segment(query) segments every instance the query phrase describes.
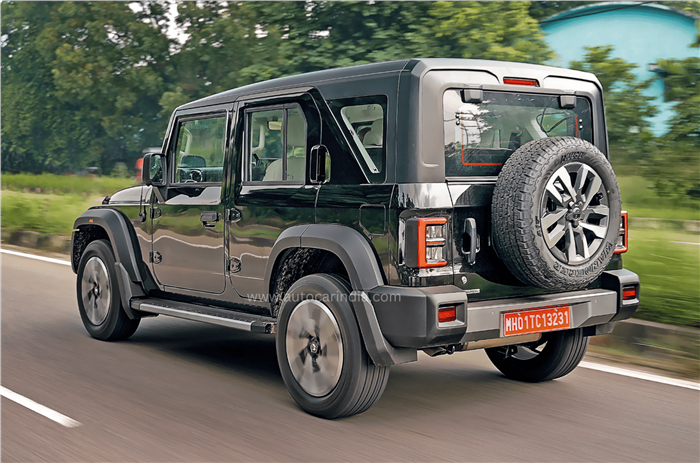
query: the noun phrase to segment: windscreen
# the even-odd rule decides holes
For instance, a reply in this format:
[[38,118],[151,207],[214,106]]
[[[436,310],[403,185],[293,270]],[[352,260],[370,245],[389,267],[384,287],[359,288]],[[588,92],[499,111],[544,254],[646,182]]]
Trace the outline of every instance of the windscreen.
[[547,137],[568,136],[577,137],[592,142],[592,122],[590,102],[585,98],[576,96],[574,108],[563,108],[558,95],[548,95],[483,91],[483,101],[476,103],[465,103],[461,89],[448,89],[444,94],[443,104],[444,112],[444,136],[446,177],[483,176],[497,176],[508,157],[523,144],[533,140]]

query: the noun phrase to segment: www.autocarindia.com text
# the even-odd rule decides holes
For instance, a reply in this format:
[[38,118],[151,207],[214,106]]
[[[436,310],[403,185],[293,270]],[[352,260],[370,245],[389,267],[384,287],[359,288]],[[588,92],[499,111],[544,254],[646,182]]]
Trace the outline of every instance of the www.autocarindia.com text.
[[[298,293],[286,294],[282,297],[272,294],[252,294],[247,295],[248,298],[260,301],[271,302],[299,302],[303,300],[312,299],[322,302],[357,302],[362,300],[362,293],[356,292],[348,294],[341,293],[329,294],[308,293],[302,292]],[[365,297],[370,301],[374,303],[379,302],[401,302],[401,296],[398,294],[376,293],[372,294],[364,293]]]

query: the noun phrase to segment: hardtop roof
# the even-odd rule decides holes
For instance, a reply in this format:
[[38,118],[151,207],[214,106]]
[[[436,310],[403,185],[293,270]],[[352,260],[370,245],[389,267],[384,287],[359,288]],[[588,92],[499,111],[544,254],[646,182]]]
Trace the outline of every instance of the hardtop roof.
[[[418,71],[422,75],[428,71],[441,69],[485,71],[495,75],[502,81],[502,77],[533,77],[542,80],[548,76],[557,76],[594,82],[599,85],[597,78],[590,73],[549,66],[524,63],[487,60],[440,58],[418,59],[413,58],[335,68],[273,79],[252,84],[222,92],[182,105],[178,109],[190,109],[217,104],[232,102],[243,96],[253,94],[302,87],[309,87],[333,85],[333,81],[341,81],[345,84],[355,78],[365,78],[369,75],[398,73],[404,70],[409,71]],[[521,76],[510,74],[520,71],[526,74]]]

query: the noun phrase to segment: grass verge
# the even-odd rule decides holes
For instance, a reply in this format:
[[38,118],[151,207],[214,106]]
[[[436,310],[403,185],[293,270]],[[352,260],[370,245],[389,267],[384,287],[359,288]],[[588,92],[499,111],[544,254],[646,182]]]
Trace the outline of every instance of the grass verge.
[[79,216],[89,207],[100,203],[101,198],[75,194],[61,195],[52,195],[28,193],[4,190],[2,194],[1,202],[2,212],[2,235],[4,239],[15,230],[21,230],[36,231],[43,235],[61,235],[70,236],[75,219]]
[[669,230],[631,229],[629,239],[630,247],[628,252],[623,255],[624,266],[640,276],[641,284],[641,305],[635,316],[647,320],[686,326],[700,327],[700,284],[700,245],[694,244],[699,242],[699,236],[695,234]]
[[669,198],[664,198],[659,196],[654,189],[652,182],[642,177],[636,176],[620,176],[618,180],[623,202],[622,206],[624,211],[626,209],[631,217],[671,219],[692,220],[700,220],[700,201],[686,202],[681,204],[676,200]]
[[122,178],[71,176],[48,174],[18,174],[2,173],[1,178],[2,190],[25,191],[47,194],[67,194],[108,195],[125,188],[134,185],[134,180],[126,178]]

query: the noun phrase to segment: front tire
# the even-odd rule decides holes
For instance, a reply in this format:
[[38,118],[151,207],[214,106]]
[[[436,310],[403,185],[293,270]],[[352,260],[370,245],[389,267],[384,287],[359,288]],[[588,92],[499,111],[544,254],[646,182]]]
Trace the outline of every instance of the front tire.
[[582,329],[559,331],[545,334],[540,341],[524,345],[497,347],[485,350],[494,366],[510,379],[527,382],[539,382],[551,380],[565,376],[576,368],[583,358],[587,349],[589,338],[583,335]]
[[381,397],[389,378],[389,367],[375,365],[367,353],[349,299],[350,292],[347,284],[335,275],[315,274],[300,279],[288,291],[280,309],[276,346],[279,367],[283,380],[293,398],[302,409],[313,415],[330,419],[355,415],[366,411]]
[[121,299],[117,281],[114,255],[109,242],[105,240],[96,240],[89,244],[81,257],[77,274],[77,288],[78,304],[81,318],[86,329],[92,337],[106,341],[124,340],[133,335],[139,325],[140,319],[129,319],[121,305]]

